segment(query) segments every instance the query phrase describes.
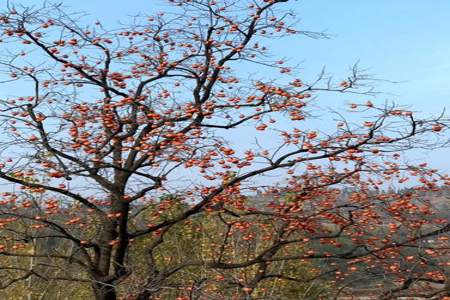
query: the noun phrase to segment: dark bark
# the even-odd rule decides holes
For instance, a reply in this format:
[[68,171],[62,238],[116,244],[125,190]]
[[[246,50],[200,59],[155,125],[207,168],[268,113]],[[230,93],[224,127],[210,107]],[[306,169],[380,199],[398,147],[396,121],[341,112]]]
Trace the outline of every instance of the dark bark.
[[96,300],[113,300],[117,299],[117,295],[114,287],[110,285],[104,285],[100,283],[94,283],[93,286],[92,285],[95,297]]
[[142,292],[137,296],[136,300],[149,300],[151,295],[150,291],[146,290],[147,291]]

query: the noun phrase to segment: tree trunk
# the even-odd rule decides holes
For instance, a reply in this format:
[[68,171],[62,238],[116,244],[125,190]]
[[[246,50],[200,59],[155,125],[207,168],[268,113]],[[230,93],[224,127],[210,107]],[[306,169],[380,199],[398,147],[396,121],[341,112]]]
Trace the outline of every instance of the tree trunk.
[[96,300],[116,300],[117,298],[116,292],[114,287],[112,286],[107,285],[103,285],[99,283],[94,283],[93,285],[93,289],[95,297]]

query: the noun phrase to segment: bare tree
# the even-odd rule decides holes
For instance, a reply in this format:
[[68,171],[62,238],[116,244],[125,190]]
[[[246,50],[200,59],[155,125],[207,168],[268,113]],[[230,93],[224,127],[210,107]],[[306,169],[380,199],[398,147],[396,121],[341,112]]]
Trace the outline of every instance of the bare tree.
[[[323,73],[311,84],[298,77],[299,71],[272,57],[263,42],[295,33],[317,38],[325,35],[294,29],[292,12],[286,11],[288,0],[239,1],[171,0],[173,12],[140,17],[116,30],[106,30],[99,21],[93,26],[84,26],[80,14],[69,14],[64,6],[45,3],[39,7],[10,6],[0,17],[3,85],[8,97],[1,101],[1,141],[2,161],[0,177],[6,184],[0,211],[3,243],[0,247],[0,256],[38,259],[31,267],[1,266],[8,279],[1,284],[6,287],[34,276],[61,286],[71,283],[90,284],[96,299],[115,299],[119,296],[140,299],[158,299],[167,289],[178,290],[179,299],[206,299],[215,291],[215,297],[245,299],[264,297],[264,284],[273,280],[308,284],[324,278],[343,288],[358,270],[374,276],[400,279],[399,284],[382,296],[408,291],[417,282],[434,282],[445,285],[447,289],[436,291],[434,286],[426,286],[440,295],[448,295],[447,266],[436,261],[448,254],[447,238],[450,227],[447,220],[432,218],[433,209],[428,200],[418,201],[417,194],[423,190],[433,190],[450,180],[424,164],[414,165],[402,160],[400,154],[407,150],[437,146],[437,138],[448,123],[441,117],[419,121],[412,112],[392,104],[378,106],[369,101],[350,105],[350,118],[338,117],[336,130],[307,129],[314,113],[320,111],[313,100],[323,92],[346,93],[372,98],[373,91],[364,84],[368,78],[355,67],[347,79],[336,82]],[[189,226],[201,217],[221,225],[220,240],[210,244],[212,256],[177,261],[163,260],[158,249],[175,240],[164,238],[175,230]],[[318,269],[308,279],[285,271],[278,262],[309,261]],[[194,266],[210,271],[202,280],[184,286],[171,280]],[[240,136],[265,134],[267,138],[243,149],[235,145],[230,133]],[[59,240],[60,247],[47,247],[36,253],[25,252],[27,241]],[[145,267],[134,265],[130,254],[140,241],[147,258]],[[394,181],[400,185],[409,180],[415,188],[403,193],[382,190]],[[246,70],[254,69],[281,75],[274,79],[248,77]],[[396,262],[398,258],[419,263],[420,269]],[[133,271],[139,267],[141,281],[132,283]],[[250,247],[246,255],[229,255],[233,251],[243,251],[244,247]],[[265,199],[250,201],[249,195],[256,192]],[[390,232],[382,232],[380,222],[387,222]],[[179,201],[183,203],[175,213],[167,214]],[[438,239],[432,246],[423,242],[431,237]],[[216,292],[217,284],[233,292]],[[318,243],[330,246],[334,250],[318,248]],[[343,197],[343,187],[352,192]]]

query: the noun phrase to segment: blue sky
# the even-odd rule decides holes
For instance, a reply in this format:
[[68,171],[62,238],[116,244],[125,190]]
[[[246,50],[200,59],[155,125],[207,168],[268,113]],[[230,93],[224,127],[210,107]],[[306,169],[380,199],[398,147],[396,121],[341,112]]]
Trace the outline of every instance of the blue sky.
[[[379,78],[399,82],[395,84],[379,82],[377,89],[385,93],[376,97],[380,101],[387,100],[410,106],[412,110],[438,114],[446,106],[450,110],[450,1],[446,0],[425,1],[421,0],[340,0],[292,0],[284,6],[293,9],[301,20],[299,29],[314,31],[324,31],[331,35],[331,39],[315,40],[303,37],[290,37],[272,45],[275,53],[281,57],[289,57],[291,63],[301,63],[305,77],[312,77],[324,67],[338,78],[342,78],[352,64],[358,61],[361,67],[368,68],[370,73]],[[107,25],[114,25],[118,21],[126,21],[128,17],[139,13],[150,14],[167,8],[165,0],[60,0],[77,11],[86,11],[93,20],[100,20]],[[336,97],[324,94],[323,98],[329,107],[341,107],[353,98]],[[423,158],[434,160],[439,163],[446,154],[447,149],[438,153],[424,154]],[[27,5],[42,2],[37,0],[25,1],[18,0],[13,2]],[[444,163],[450,169],[450,163]],[[1,4],[7,0],[0,0]]]
[[359,59],[362,66],[370,68],[371,72],[378,77],[403,82],[399,84],[385,86],[386,90],[399,95],[395,98],[399,103],[410,104],[419,110],[439,111],[443,106],[450,103],[450,75],[450,39],[448,35],[450,28],[450,1],[438,0],[431,1],[405,0],[390,1],[386,0],[368,1],[316,1],[299,1],[296,5],[305,26],[319,30],[324,29],[336,35],[331,40],[319,41],[312,41],[304,46],[307,57],[308,65],[325,64],[338,71],[350,63]]
[[[438,113],[442,108],[450,103],[450,21],[450,1],[446,0],[425,1],[421,0],[382,0],[372,1],[350,0],[300,0],[284,5],[293,9],[301,20],[300,29],[315,31],[325,31],[331,35],[331,39],[323,40],[312,40],[304,38],[288,38],[274,48],[280,56],[289,57],[292,62],[301,62],[306,74],[316,74],[324,65],[332,73],[338,76],[344,75],[350,65],[359,60],[362,67],[368,68],[370,73],[379,78],[400,82],[396,84],[380,84],[378,89],[387,93],[379,96],[380,100],[394,100],[399,103],[412,106],[415,110]],[[165,0],[134,0],[130,1],[112,0],[62,0],[66,5],[71,6],[76,10],[86,11],[93,17],[113,25],[118,20],[126,20],[129,15],[164,10]],[[21,4],[29,1],[16,1]]]

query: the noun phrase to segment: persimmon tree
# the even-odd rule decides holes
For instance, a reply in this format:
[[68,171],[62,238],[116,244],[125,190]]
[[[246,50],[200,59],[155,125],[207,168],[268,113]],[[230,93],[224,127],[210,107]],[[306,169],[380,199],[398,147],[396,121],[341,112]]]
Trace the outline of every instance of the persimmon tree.
[[[432,203],[419,197],[421,191],[435,190],[450,180],[424,163],[413,165],[401,156],[406,150],[434,147],[449,123],[443,118],[418,119],[413,111],[391,104],[377,105],[371,90],[365,86],[366,76],[354,68],[347,79],[334,81],[323,73],[309,83],[299,70],[270,55],[265,42],[289,35],[322,36],[295,28],[289,0],[228,1],[171,0],[169,12],[138,18],[116,30],[107,30],[100,22],[87,26],[80,15],[68,13],[61,5],[45,4],[41,7],[11,6],[0,15],[3,98],[1,102],[1,178],[4,184],[0,210],[0,256],[37,260],[29,267],[9,265],[1,266],[3,289],[34,277],[62,286],[72,283],[90,285],[96,299],[168,299],[207,299],[211,297],[230,299],[280,298],[267,292],[270,284],[284,282],[306,285],[323,279],[339,287],[335,293],[345,292],[349,281],[366,276],[381,286],[386,279],[392,284],[375,290],[384,298],[419,292],[448,297],[448,219],[435,217]],[[350,94],[359,100],[349,106],[346,117],[338,114],[320,129],[313,115],[319,111],[317,97],[322,93]],[[202,222],[216,225],[201,255],[179,255],[193,251],[175,246],[174,231],[190,237],[193,232],[210,234]],[[29,252],[28,241],[57,240],[59,246]],[[385,191],[390,185],[410,187],[406,192]],[[145,255],[145,263],[131,256],[137,251]],[[184,274],[203,274],[190,282]],[[297,272],[302,265],[312,268],[310,272]],[[256,69],[270,76],[250,75]]]

